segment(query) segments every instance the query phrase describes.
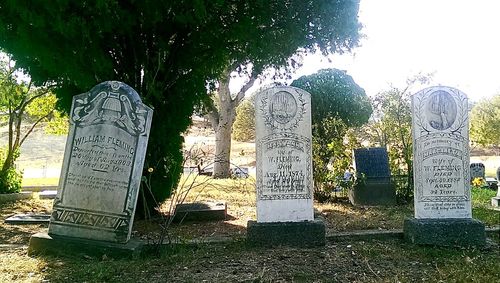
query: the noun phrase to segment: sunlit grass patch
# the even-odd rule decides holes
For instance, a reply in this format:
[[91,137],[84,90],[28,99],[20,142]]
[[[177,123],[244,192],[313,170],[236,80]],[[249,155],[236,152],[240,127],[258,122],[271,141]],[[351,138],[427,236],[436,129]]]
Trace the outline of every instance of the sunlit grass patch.
[[53,186],[58,185],[59,179],[60,178],[55,177],[53,178],[23,178],[22,183],[22,187],[33,186]]
[[28,257],[26,249],[0,249],[0,282],[43,282],[44,276],[43,272],[46,266],[46,262],[42,259]]

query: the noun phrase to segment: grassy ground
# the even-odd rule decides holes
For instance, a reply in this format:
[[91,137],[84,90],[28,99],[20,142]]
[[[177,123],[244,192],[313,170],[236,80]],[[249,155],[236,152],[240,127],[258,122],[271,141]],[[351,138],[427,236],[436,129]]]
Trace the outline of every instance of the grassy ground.
[[23,178],[22,183],[22,187],[42,186],[53,186],[58,185],[59,180],[60,179],[55,177],[53,178]]
[[324,248],[304,249],[281,247],[270,249],[250,247],[241,242],[192,246],[178,246],[173,249],[164,250],[160,256],[152,256],[133,260],[69,256],[61,257],[27,257],[24,249],[2,251],[0,258],[0,282],[171,282],[415,282],[419,281],[432,282],[496,282],[500,273],[500,257],[497,246],[482,250],[468,249],[421,247],[405,243],[401,240],[394,239],[385,241],[342,242],[328,243]]
[[[486,249],[467,249],[422,247],[409,244],[400,239],[328,242],[325,247],[310,249],[278,247],[271,250],[247,246],[244,241],[247,220],[255,219],[255,184],[254,179],[214,180],[203,177],[195,183],[203,184],[192,189],[185,201],[206,200],[223,200],[228,202],[228,220],[205,223],[195,222],[171,225],[172,236],[186,240],[196,238],[223,236],[230,237],[233,241],[223,244],[177,245],[163,250],[160,254],[137,259],[113,259],[106,256],[98,257],[69,255],[56,257],[50,256],[27,257],[26,247],[16,248],[1,246],[7,244],[27,244],[30,234],[48,229],[45,225],[8,225],[2,222],[4,218],[15,213],[50,213],[52,201],[35,199],[3,204],[0,210],[0,282],[308,282],[413,282],[417,281],[440,282],[495,282],[500,275],[500,249],[496,235]],[[346,202],[326,204],[315,204],[315,214],[324,218],[329,233],[368,229],[393,229],[402,227],[403,219],[413,215],[412,205],[389,207],[354,207]],[[490,226],[499,224],[498,211],[492,211],[489,202],[495,192],[482,189],[473,189],[473,216]],[[148,237],[158,233],[159,222],[136,221],[134,228],[135,236]],[[192,178],[184,182],[184,191],[191,184]],[[161,207],[164,212],[170,207],[168,202]]]

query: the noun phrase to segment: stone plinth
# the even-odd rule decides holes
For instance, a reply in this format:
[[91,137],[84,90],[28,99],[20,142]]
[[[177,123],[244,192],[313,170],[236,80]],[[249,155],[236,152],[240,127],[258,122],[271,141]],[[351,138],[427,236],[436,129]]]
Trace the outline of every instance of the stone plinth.
[[407,241],[412,243],[424,245],[449,246],[458,246],[462,247],[471,246],[484,246],[486,242],[485,226],[482,222],[474,219],[453,218],[441,219],[419,219],[411,218],[404,221],[404,236]]
[[252,245],[272,247],[275,246],[312,247],[325,245],[326,237],[324,221],[316,220],[313,221],[291,222],[279,222],[261,223],[254,221],[249,221],[247,227],[247,242]]
[[367,181],[366,183],[358,184],[354,185],[352,189],[349,192],[349,198],[350,202],[354,205],[362,205],[371,206],[386,205],[388,206],[396,204],[396,198],[395,189],[394,185],[390,182],[380,182]]
[[38,233],[31,236],[28,251],[28,255],[62,255],[66,254],[91,256],[100,257],[104,255],[114,258],[136,258],[142,254],[144,250],[144,244],[140,240],[132,239],[123,244],[119,243],[106,242],[79,238],[53,235],[49,235],[45,233]]

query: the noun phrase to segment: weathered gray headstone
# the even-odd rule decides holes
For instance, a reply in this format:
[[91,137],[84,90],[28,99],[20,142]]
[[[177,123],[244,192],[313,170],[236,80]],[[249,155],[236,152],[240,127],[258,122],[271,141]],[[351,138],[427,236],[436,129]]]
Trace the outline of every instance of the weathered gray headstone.
[[485,167],[483,163],[471,163],[470,166],[470,172],[471,180],[473,180],[476,178],[480,178],[485,179]]
[[469,164],[468,101],[466,95],[457,89],[443,86],[437,86],[424,89],[412,96],[412,125],[414,160],[415,210],[415,218],[406,220],[404,225],[405,237],[410,241],[421,244],[450,245],[483,245],[485,241],[484,225],[479,221],[472,219]]
[[[313,239],[314,245],[320,242],[324,244],[324,224],[318,221],[314,221],[313,200],[311,116],[311,105],[310,94],[300,89],[291,87],[274,87],[260,92],[256,97],[256,118],[257,200],[257,222],[249,221],[247,236],[251,242],[261,243],[259,239],[265,239],[267,234],[287,235],[306,241]],[[311,225],[317,225],[319,229],[310,229],[310,231],[316,231],[314,235],[299,235],[294,232],[303,230],[300,226],[307,222]],[[269,241],[265,245],[297,243],[285,238],[267,237]]]
[[54,235],[124,243],[129,240],[131,232],[151,122],[153,112],[149,107],[143,104],[137,92],[127,85],[116,81],[108,81],[98,85],[88,92],[74,97],[70,116],[70,129],[66,146],[58,193],[53,206],[53,211],[49,226],[49,234]]
[[395,188],[391,181],[388,154],[385,147],[380,147],[376,148],[362,148],[353,150],[354,164],[356,171],[356,176],[357,182],[349,192],[349,199],[353,205],[393,205],[396,203]]

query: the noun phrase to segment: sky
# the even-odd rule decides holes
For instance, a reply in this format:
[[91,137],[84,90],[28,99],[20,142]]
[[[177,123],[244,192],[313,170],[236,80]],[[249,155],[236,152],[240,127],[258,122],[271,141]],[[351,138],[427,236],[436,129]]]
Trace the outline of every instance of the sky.
[[330,62],[318,55],[307,58],[304,65],[293,77],[315,73],[322,68],[334,68],[345,70],[370,96],[387,89],[392,85],[401,88],[405,86],[406,79],[418,74],[434,73],[432,85],[443,85],[458,88],[474,101],[492,96],[500,93],[500,1],[494,0],[361,0],[359,16],[359,21],[363,24],[361,46],[352,50],[351,54],[333,55]]

